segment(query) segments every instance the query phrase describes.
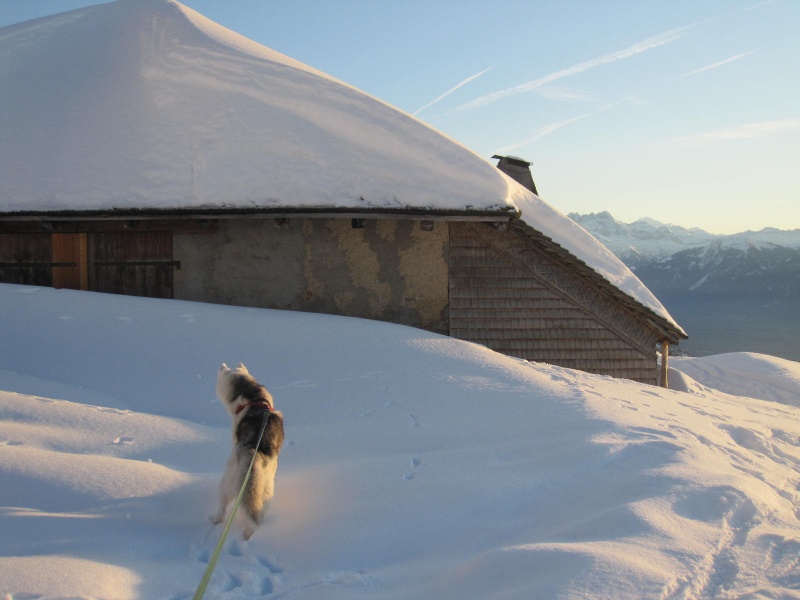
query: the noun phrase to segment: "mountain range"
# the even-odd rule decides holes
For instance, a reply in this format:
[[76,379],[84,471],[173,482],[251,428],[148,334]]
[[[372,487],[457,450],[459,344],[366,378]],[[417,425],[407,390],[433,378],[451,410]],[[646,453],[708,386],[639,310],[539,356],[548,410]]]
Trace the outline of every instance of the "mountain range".
[[607,212],[584,214],[571,213],[569,217],[591,233],[630,267],[644,284],[657,296],[691,338],[680,345],[687,352],[700,355],[733,351],[755,351],[800,361],[800,230],[782,230],[771,228],[728,235],[713,234],[698,228],[689,229],[644,218],[629,224],[620,222]]

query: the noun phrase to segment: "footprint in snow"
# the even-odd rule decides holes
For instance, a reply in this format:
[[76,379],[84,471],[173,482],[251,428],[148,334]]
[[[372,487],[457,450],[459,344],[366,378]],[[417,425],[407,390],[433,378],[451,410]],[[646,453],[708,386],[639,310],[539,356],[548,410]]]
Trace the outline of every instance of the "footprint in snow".
[[280,564],[274,556],[271,556],[260,556],[256,557],[259,563],[263,566],[268,569],[270,573],[275,574],[279,574],[284,572],[284,567],[280,565]]
[[190,547],[190,554],[193,558],[199,562],[208,564],[211,556],[211,551],[206,547],[202,545],[192,544]]
[[228,555],[236,557],[241,557],[245,555],[247,547],[247,542],[242,540],[237,539],[233,539],[229,544],[228,549]]
[[415,478],[416,474],[416,469],[422,464],[422,460],[419,458],[413,458],[410,462],[409,467],[404,476],[404,480],[411,480]]
[[297,380],[282,386],[275,387],[272,389],[300,388],[306,388],[317,387],[318,384],[314,383],[309,380]]
[[230,592],[238,588],[241,588],[245,583],[241,575],[229,572],[226,572],[216,572],[212,577],[211,582],[215,589],[223,593]]

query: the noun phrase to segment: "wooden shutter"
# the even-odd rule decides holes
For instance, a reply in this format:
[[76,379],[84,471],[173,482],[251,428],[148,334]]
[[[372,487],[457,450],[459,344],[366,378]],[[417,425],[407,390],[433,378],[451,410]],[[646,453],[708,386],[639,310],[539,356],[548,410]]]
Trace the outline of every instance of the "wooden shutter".
[[164,298],[172,298],[173,290],[173,267],[179,265],[172,261],[172,236],[170,232],[109,232],[109,233],[90,233],[88,259],[91,290],[108,293]]
[[51,234],[47,233],[40,234],[0,234],[0,282],[29,285],[46,286],[52,286],[52,243]]

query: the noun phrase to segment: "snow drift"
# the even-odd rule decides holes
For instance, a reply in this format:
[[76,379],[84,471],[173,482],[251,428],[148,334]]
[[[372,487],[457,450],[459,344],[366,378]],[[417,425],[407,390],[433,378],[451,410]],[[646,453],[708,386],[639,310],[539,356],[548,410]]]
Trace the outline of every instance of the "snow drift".
[[[229,540],[210,584],[208,598],[621,598],[800,598],[800,527],[798,523],[800,414],[795,406],[723,393],[709,368],[701,384],[684,375],[684,393],[508,358],[480,346],[402,326],[348,318],[0,285],[3,343],[0,354],[0,462],[0,507],[5,531],[0,543],[0,591],[8,598],[191,598],[221,530],[206,519],[216,503],[216,485],[229,451],[229,420],[213,394],[218,363],[242,361],[267,385],[286,418],[287,441],[282,455],[273,510],[251,541]],[[800,394],[798,366],[757,358],[787,370],[786,388]],[[745,381],[748,367],[734,355],[715,359],[718,365],[733,364]],[[766,396],[770,382],[759,377]]]

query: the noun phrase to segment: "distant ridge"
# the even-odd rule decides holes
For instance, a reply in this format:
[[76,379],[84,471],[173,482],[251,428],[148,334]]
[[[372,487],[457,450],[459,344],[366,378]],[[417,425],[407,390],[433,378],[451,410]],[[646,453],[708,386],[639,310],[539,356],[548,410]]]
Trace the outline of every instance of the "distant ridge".
[[793,249],[800,249],[800,229],[790,230],[781,230],[774,228],[765,228],[759,231],[747,231],[729,235],[720,235],[711,233],[699,228],[687,228],[672,224],[665,224],[648,217],[641,218],[632,223],[624,223],[615,219],[608,211],[587,214],[571,213],[568,216],[592,234],[630,267],[635,268],[653,261],[663,260],[680,251],[695,248],[705,248],[715,244],[720,248],[732,248],[742,250],[752,247],[767,249],[774,247],[783,247]]
[[629,224],[620,222],[606,211],[585,215],[570,213],[569,217],[589,231],[633,270],[637,276],[662,302],[691,335],[689,340],[681,343],[681,349],[699,355],[740,351],[757,351],[793,360],[800,360],[800,270],[800,229],[786,230],[770,228],[727,235],[716,235],[697,228],[689,229],[644,218]]

